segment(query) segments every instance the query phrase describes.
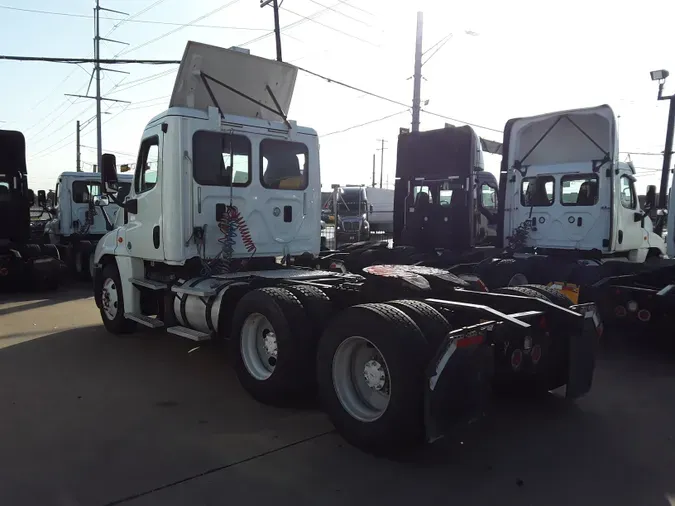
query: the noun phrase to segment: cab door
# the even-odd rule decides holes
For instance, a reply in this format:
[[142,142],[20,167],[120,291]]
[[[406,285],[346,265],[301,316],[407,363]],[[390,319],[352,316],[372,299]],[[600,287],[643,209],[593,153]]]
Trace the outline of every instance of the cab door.
[[148,260],[165,260],[161,238],[162,228],[162,204],[160,183],[162,170],[160,125],[154,128],[146,130],[145,137],[141,144],[135,172],[132,191],[126,202],[125,208],[127,216],[127,224],[125,228],[124,243],[120,246],[127,249],[127,253],[131,256]]
[[224,258],[252,256],[256,251],[257,238],[252,235],[255,229],[251,221],[251,213],[258,204],[251,194],[253,156],[251,139],[246,135],[233,132],[198,130],[192,137],[193,164],[192,185],[193,216],[194,226],[203,228],[205,249],[200,255],[213,258],[220,255]]
[[619,205],[617,205],[617,223],[616,251],[624,251],[638,249],[643,246],[643,240],[645,235],[639,219],[636,221],[637,215],[641,212],[639,208],[637,195],[634,184],[635,178],[631,174],[624,172],[615,178],[616,190],[618,197]]
[[565,175],[560,178],[560,203],[562,211],[556,225],[563,231],[562,236],[567,236],[570,246],[583,250],[589,250],[596,249],[601,251],[607,247],[605,241],[609,240],[610,222],[610,208],[605,205],[609,200],[609,179],[605,177],[601,179],[598,173],[589,172],[576,174]]
[[[318,153],[309,145],[298,141],[273,138],[262,138],[259,144],[260,176],[261,195],[260,218],[273,241],[270,245],[279,253],[298,253],[317,250],[320,237],[320,221],[318,216],[308,213],[317,207],[312,201],[320,195],[318,172]],[[310,172],[310,164],[317,169]]]

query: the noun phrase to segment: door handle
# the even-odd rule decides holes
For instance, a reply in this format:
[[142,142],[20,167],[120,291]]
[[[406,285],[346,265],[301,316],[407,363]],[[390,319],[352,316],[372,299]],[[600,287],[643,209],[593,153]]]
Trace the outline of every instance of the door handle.
[[133,198],[135,199],[128,199],[124,204],[125,210],[129,213],[133,214],[137,214],[138,212],[138,203],[137,199]]

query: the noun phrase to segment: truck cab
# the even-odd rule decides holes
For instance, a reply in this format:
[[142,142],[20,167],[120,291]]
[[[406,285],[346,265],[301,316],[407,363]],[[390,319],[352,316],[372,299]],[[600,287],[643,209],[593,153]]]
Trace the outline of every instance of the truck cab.
[[501,194],[504,203],[500,234],[505,243],[520,238],[523,243],[511,246],[535,249],[539,252],[554,251],[594,256],[600,258],[617,257],[641,264],[648,257],[665,255],[664,240],[654,233],[651,219],[641,207],[635,187],[636,176],[633,164],[618,162],[618,142],[615,115],[608,105],[595,107],[551,113],[533,117],[510,120],[506,125],[500,182]]
[[468,251],[477,246],[494,246],[497,233],[498,187],[496,177],[484,170],[483,155],[480,139],[470,126],[456,127],[448,126],[442,129],[423,132],[401,133],[398,138],[394,216],[394,244],[398,246],[413,246],[429,251],[433,250]]
[[[83,239],[96,240],[104,235],[109,231],[103,211],[98,210],[94,204],[95,199],[103,195],[100,185],[100,174],[84,172],[64,172],[59,175],[54,193],[54,204],[49,210],[53,217],[45,226],[45,233],[47,241],[53,244],[61,244],[66,242],[74,236]],[[120,174],[118,198],[123,202],[130,190],[133,176]],[[105,210],[111,223],[115,223],[119,207],[111,203]]]
[[[223,273],[280,258],[319,253],[321,194],[318,139],[315,131],[286,120],[283,113],[290,105],[297,69],[289,65],[203,44],[188,42],[168,109],[149,121],[142,135],[132,187],[124,204],[125,222],[98,242],[95,256],[98,269],[110,262],[117,266],[122,280],[162,278],[170,270],[170,277]],[[101,179],[106,191],[113,194],[119,189],[113,155],[106,155]],[[140,294],[131,283],[124,282],[123,289],[126,311],[140,315]]]
[[334,193],[334,197],[336,201],[337,212],[336,237],[338,243],[352,242],[366,240],[370,237],[370,207],[365,186],[359,185],[347,185],[336,189]]
[[0,130],[0,147],[2,151],[0,162],[0,217],[0,242],[19,244],[24,244],[28,242],[30,237],[30,210],[35,200],[33,192],[28,188],[27,171],[25,160],[25,140],[22,132]]

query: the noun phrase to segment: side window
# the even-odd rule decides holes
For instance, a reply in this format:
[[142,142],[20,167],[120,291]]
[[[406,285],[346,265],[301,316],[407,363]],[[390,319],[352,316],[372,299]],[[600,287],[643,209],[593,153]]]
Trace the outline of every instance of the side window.
[[306,189],[308,185],[308,151],[306,146],[300,143],[270,139],[264,139],[260,144],[261,162],[261,183],[263,187],[271,189],[300,190]]
[[528,177],[523,179],[521,187],[521,205],[528,207],[540,207],[551,206],[554,202],[554,191],[555,181],[552,176],[540,176],[536,177]]
[[[55,190],[53,194],[52,195],[52,201],[50,205],[53,207],[58,207],[59,203],[60,191],[61,182],[57,182]],[[49,201],[49,197],[48,195],[48,199]]]
[[498,213],[498,199],[497,190],[493,187],[485,183],[483,183],[480,188],[480,199],[481,207],[491,213]]
[[424,199],[426,203],[433,203],[432,194],[428,186],[415,186],[413,189],[413,201],[416,206],[418,204],[419,200]]
[[193,137],[193,178],[199,185],[216,186],[230,186],[232,177],[233,186],[247,186],[251,180],[251,144],[248,138],[244,136],[211,131],[197,131]]
[[629,177],[625,176],[621,176],[620,181],[620,199],[622,206],[628,209],[636,209],[636,196],[633,183]]
[[159,154],[159,137],[155,136],[144,140],[141,145],[134,180],[134,189],[137,194],[149,191],[154,187],[157,181]]
[[560,192],[561,204],[565,206],[592,206],[598,203],[598,198],[599,180],[597,175],[592,174],[586,175],[575,175],[563,176],[561,180],[561,188]]
[[450,205],[452,200],[453,190],[443,189],[440,190],[439,199],[439,204],[442,206],[448,206]]
[[101,194],[100,189],[100,183],[93,183],[89,181],[74,181],[72,185],[72,194],[74,203],[81,204],[89,203],[95,196],[99,196]]

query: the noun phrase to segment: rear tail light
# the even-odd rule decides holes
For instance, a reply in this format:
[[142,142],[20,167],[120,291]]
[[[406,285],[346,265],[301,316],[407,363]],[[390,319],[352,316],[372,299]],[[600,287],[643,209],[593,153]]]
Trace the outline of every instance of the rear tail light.
[[637,316],[640,321],[645,322],[649,322],[651,319],[651,312],[645,309],[641,309],[643,310],[638,311]]
[[512,352],[511,357],[511,366],[514,371],[515,371],[519,370],[522,364],[523,358],[523,354],[521,350],[520,349],[516,349]]
[[541,358],[542,353],[541,348],[539,345],[535,345],[532,350],[531,353],[531,357],[532,363],[536,365],[540,360]]
[[616,317],[621,318],[625,317],[627,314],[626,308],[623,306],[616,306],[614,310],[614,311]]

